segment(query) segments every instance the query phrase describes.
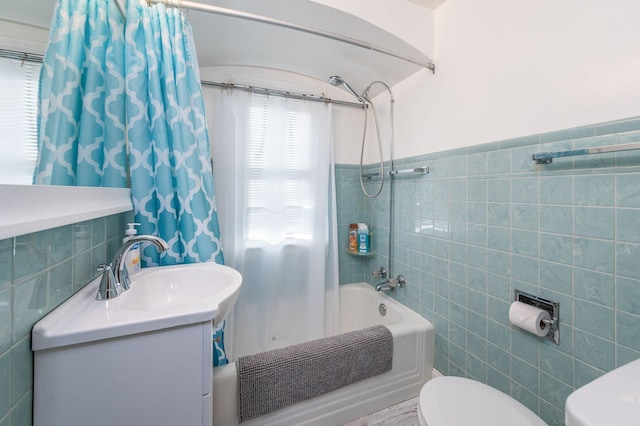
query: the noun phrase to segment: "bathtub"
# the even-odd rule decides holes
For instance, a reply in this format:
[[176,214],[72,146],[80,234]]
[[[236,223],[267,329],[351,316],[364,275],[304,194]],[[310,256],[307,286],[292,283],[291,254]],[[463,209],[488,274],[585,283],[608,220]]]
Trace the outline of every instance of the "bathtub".
[[[394,348],[392,370],[377,376],[346,386],[328,394],[284,408],[264,416],[243,422],[242,426],[259,425],[339,425],[417,396],[423,384],[431,378],[434,359],[434,327],[430,322],[385,294],[376,291],[365,282],[340,286],[340,332],[347,332],[379,324],[386,325],[392,333]],[[214,426],[229,426],[238,425],[238,383],[235,362],[226,365],[213,368],[212,415]],[[380,314],[385,309],[385,315]]]

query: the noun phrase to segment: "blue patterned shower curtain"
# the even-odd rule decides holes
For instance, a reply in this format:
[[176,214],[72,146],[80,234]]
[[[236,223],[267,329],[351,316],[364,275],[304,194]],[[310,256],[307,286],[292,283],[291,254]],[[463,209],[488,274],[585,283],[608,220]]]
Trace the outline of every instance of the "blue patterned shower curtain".
[[130,145],[129,161],[136,222],[140,223],[140,233],[159,235],[169,243],[171,249],[158,260],[156,249],[150,248],[141,255],[145,265],[192,263],[212,260],[223,263],[217,214],[214,203],[214,192],[208,135],[197,61],[191,28],[180,10],[160,4],[148,6],[145,0],[130,0],[127,10],[125,53],[126,61],[127,121],[127,134]]
[[45,56],[40,78],[38,138],[38,158],[34,174],[34,184],[127,187],[125,133],[124,48],[124,18],[113,1],[93,0],[59,0],[56,4],[52,22],[48,46]]

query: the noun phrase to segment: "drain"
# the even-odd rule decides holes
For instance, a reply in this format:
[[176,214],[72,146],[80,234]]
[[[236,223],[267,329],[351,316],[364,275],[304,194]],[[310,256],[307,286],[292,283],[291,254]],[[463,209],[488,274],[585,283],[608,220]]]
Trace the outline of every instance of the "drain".
[[378,309],[381,316],[385,316],[387,311],[387,309],[384,303],[380,303],[379,307]]

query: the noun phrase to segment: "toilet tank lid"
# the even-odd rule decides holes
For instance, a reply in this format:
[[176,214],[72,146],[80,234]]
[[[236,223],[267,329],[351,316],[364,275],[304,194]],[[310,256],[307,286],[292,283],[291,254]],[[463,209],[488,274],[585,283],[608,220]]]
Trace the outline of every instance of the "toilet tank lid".
[[524,405],[507,395],[492,387],[474,380],[450,376],[446,376],[432,379],[424,385],[420,394],[420,410],[428,426],[452,426],[475,425],[510,426],[516,425],[529,426],[548,426],[539,417]]
[[619,426],[637,425],[640,418],[640,358],[616,369],[583,386],[575,391],[567,398],[565,410],[565,422],[567,426],[587,426],[609,424]]

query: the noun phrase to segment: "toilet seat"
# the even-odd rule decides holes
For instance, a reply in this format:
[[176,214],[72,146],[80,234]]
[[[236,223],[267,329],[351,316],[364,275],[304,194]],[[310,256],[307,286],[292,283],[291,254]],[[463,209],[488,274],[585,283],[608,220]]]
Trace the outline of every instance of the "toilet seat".
[[529,409],[511,397],[485,384],[465,378],[447,376],[432,379],[425,384],[420,393],[418,410],[421,426],[465,426],[470,425],[485,426],[547,426],[544,422]]

